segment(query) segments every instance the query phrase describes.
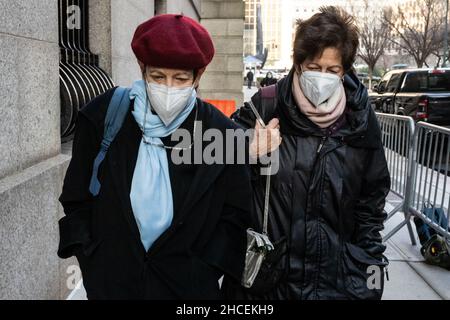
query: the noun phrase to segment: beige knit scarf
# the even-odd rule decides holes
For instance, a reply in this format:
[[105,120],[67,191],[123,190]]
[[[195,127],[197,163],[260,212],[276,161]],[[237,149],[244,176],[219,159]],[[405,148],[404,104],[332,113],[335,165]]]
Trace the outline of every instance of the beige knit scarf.
[[305,115],[318,126],[323,129],[328,128],[337,121],[344,112],[346,107],[346,99],[345,90],[342,82],[337,91],[326,101],[316,108],[306,97],[302,91],[300,84],[298,80],[299,75],[295,72],[292,89],[295,100],[301,112]]

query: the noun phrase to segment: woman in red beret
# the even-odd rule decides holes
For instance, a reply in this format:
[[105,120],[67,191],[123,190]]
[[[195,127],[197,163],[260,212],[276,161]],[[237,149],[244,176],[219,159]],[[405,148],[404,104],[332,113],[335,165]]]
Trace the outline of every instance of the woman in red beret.
[[129,109],[122,126],[109,148],[97,174],[99,182],[98,194],[92,192],[92,171],[102,143],[108,107],[116,89],[99,96],[80,111],[73,148],[73,157],[68,169],[60,199],[66,215],[60,222],[60,234],[59,257],[66,258],[75,255],[79,262],[88,299],[222,299],[219,280],[223,275],[239,281],[244,266],[247,220],[250,209],[250,179],[246,165],[207,164],[184,161],[179,165],[176,155],[183,159],[194,160],[193,149],[198,148],[202,152],[207,145],[196,140],[190,145],[178,146],[177,134],[182,130],[193,136],[213,128],[225,134],[225,130],[234,130],[238,127],[212,106],[197,98],[196,88],[205,69],[214,56],[214,47],[208,32],[194,20],[180,15],[160,15],[138,26],[131,45],[142,71],[143,78],[135,82],[129,92]]

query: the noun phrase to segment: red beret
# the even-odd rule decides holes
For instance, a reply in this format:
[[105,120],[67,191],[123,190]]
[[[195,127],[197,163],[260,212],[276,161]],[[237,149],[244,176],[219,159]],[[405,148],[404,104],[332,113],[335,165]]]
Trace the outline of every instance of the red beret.
[[131,46],[138,60],[147,65],[164,68],[191,70],[200,69],[207,66],[212,61],[215,51],[212,40],[207,30],[196,21],[183,15],[166,14],[154,17],[138,26],[133,38]]

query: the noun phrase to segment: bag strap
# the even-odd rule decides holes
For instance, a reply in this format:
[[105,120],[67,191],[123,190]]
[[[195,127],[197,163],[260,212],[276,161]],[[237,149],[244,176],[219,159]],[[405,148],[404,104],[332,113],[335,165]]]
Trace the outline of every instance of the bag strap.
[[[263,218],[263,228],[262,232],[264,235],[268,235],[268,221],[269,207],[270,193],[272,164],[269,164],[268,171],[269,175],[268,173],[266,180],[265,197],[264,203]],[[249,105],[256,118],[256,119],[265,130],[266,126],[261,116],[257,110],[253,102],[254,101],[249,100]]]
[[271,177],[272,165],[270,164],[268,168],[269,173],[266,178],[265,200],[264,204],[263,229],[263,233],[264,235],[268,235],[268,225],[269,205],[270,195]]
[[101,185],[98,176],[99,167],[105,158],[108,150],[111,144],[120,130],[124,122],[126,116],[128,112],[131,100],[129,96],[130,90],[129,88],[121,87],[117,87],[109,104],[105,120],[103,141],[102,141],[99,152],[94,162],[92,177],[91,178],[89,190],[94,197],[100,193]]
[[[267,122],[271,121],[276,115],[278,104],[277,88],[278,89],[277,83],[273,85],[261,88],[261,106],[265,116]],[[266,178],[265,198],[264,207],[263,232],[263,234],[268,235],[268,221],[269,211],[270,197],[271,177],[272,165],[270,164],[268,168],[269,173]]]

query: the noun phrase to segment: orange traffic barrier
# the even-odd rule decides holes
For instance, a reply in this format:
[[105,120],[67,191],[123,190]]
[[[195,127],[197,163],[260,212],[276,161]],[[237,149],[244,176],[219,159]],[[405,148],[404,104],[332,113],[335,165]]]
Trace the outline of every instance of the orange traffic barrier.
[[206,99],[205,101],[213,105],[219,110],[223,113],[228,117],[230,117],[236,110],[236,102],[233,100],[212,100]]

